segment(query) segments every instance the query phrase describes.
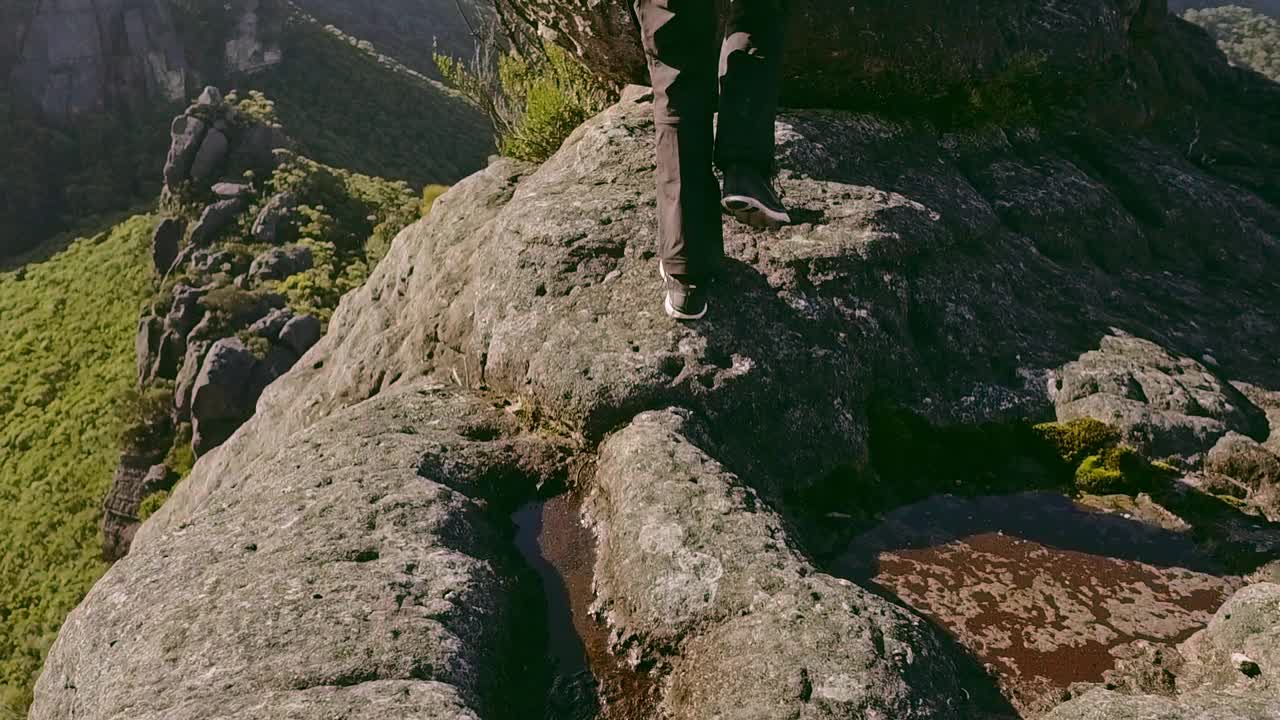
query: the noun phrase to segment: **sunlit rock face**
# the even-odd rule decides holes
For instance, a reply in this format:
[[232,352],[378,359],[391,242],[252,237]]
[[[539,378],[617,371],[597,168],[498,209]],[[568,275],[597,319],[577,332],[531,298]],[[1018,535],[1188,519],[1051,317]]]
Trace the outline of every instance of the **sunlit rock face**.
[[[536,585],[516,549],[510,512],[557,486],[578,488],[597,548],[592,581],[594,620],[608,624],[610,653],[653,680],[658,717],[675,720],[715,717],[930,720],[1026,717],[1018,696],[982,665],[1000,666],[1001,634],[1027,631],[1004,666],[1069,687],[1074,699],[1056,717],[1274,718],[1274,585],[1252,584],[1280,552],[1264,485],[1277,424],[1280,246],[1279,151],[1268,121],[1278,89],[1229,67],[1207,37],[1177,25],[1150,29],[1171,54],[1160,73],[1205,79],[1199,94],[1129,96],[1150,101],[1151,125],[1104,126],[1063,114],[1037,123],[976,118],[969,126],[841,110],[784,111],[776,124],[780,187],[797,223],[772,233],[725,223],[726,257],[706,323],[679,324],[663,314],[656,263],[652,94],[637,86],[578,130],[540,167],[500,158],[443,194],[427,218],[403,231],[365,285],[345,296],[324,337],[260,396],[254,416],[197,465],[65,625],[36,689],[35,720],[195,717],[539,718],[550,673]],[[1117,437],[1164,456],[1157,489],[1091,500],[1111,515],[1100,521],[1067,502],[1071,478],[1040,477],[1017,463],[988,463],[1026,485],[1045,482],[1062,512],[1046,517],[1006,499],[992,513],[1032,525],[955,526],[938,538],[918,533],[948,526],[916,518],[903,533],[877,535],[873,521],[898,518],[886,503],[926,465],[935,473],[918,495],[970,494],[960,461],[933,448],[875,443],[874,407],[887,405],[951,429],[1069,419],[1106,410]],[[1133,649],[1112,667],[1060,678],[1036,670],[1035,661],[1060,650],[1098,659],[1102,650],[1076,642],[1087,635]],[[1140,624],[1158,631],[1171,679],[1142,664]],[[1026,610],[991,618],[983,586]]]

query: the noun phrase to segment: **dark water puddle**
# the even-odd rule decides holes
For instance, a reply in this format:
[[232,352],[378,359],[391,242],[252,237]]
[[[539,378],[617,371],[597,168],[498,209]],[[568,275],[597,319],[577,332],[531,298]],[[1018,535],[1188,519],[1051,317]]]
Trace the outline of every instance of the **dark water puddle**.
[[521,554],[540,576],[546,599],[548,638],[547,652],[555,675],[547,717],[566,720],[597,718],[605,720],[642,720],[651,716],[654,687],[648,675],[629,668],[609,652],[608,630],[591,615],[593,571],[596,557],[594,536],[581,522],[581,501],[572,495],[562,495],[547,501],[526,505],[512,516],[517,528],[516,543]]
[[1104,682],[1104,674],[1116,667],[1116,659],[1139,640],[1172,647],[1203,627],[1242,581],[1224,573],[1212,559],[1183,534],[1146,525],[1120,515],[1088,510],[1057,494],[1029,493],[1011,496],[975,498],[940,496],[893,511],[875,528],[857,538],[833,568],[836,573],[875,588],[931,618],[987,666],[1010,701],[1023,712],[1035,712],[1053,703],[1072,682]]

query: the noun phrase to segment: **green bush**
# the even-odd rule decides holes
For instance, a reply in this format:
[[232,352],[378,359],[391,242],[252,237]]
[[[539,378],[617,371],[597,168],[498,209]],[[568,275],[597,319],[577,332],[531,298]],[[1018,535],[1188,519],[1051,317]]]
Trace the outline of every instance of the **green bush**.
[[166,490],[162,490],[151,494],[144,498],[139,506],[138,515],[139,521],[145,521],[161,508],[171,494]]
[[449,190],[449,186],[437,184],[433,184],[425,187],[422,194],[421,211],[421,217],[428,217],[437,199],[442,195]]
[[118,441],[124,428],[118,408],[135,380],[133,343],[138,309],[148,287],[148,252],[155,219],[142,215],[122,223],[109,233],[76,241],[46,260],[28,264],[19,272],[0,272],[0,528],[0,669],[0,705],[24,717],[35,675],[64,618],[107,567],[101,560],[100,505],[118,458]]
[[1149,489],[1153,473],[1150,463],[1145,459],[1132,447],[1121,445],[1104,450],[1100,453],[1086,457],[1077,468],[1075,474],[1075,487],[1080,492],[1098,495],[1119,494],[1135,494]]
[[488,111],[497,128],[499,149],[504,155],[533,162],[545,161],[560,148],[566,138],[585,121],[605,108],[613,98],[611,91],[566,51],[550,43],[544,43],[539,51],[521,54],[513,51],[501,54],[496,60],[496,71],[479,60],[468,65],[445,55],[437,55],[437,65],[446,82]]
[[163,462],[179,479],[184,479],[190,472],[195,462],[194,451],[192,447],[193,431],[192,426],[188,423],[183,423],[176,429],[171,447]]
[[1040,437],[1051,445],[1064,463],[1073,468],[1079,465],[1086,457],[1093,455],[1117,444],[1120,439],[1119,431],[1093,418],[1082,418],[1065,423],[1047,423],[1034,426],[1034,430]]

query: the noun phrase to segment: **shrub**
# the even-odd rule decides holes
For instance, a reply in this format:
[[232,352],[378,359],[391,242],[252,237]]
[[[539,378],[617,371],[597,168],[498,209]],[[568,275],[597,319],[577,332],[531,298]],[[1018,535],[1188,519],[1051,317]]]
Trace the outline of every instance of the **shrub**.
[[166,490],[161,490],[150,494],[143,499],[139,507],[138,514],[139,521],[144,521],[151,517],[155,512],[159,510],[168,499],[170,492]]
[[257,90],[250,90],[242,100],[236,91],[229,92],[225,99],[227,103],[232,106],[246,119],[257,122],[270,127],[280,127],[280,122],[276,110],[275,102],[271,100],[263,93]]
[[1084,459],[1118,443],[1121,438],[1117,430],[1093,418],[1082,418],[1065,423],[1048,423],[1034,426],[1034,431],[1045,441],[1051,445],[1064,463],[1073,468],[1079,465]]
[[425,187],[422,194],[421,211],[421,217],[428,217],[437,199],[442,195],[449,190],[449,186],[437,184],[433,184]]
[[1122,445],[1107,449],[1098,454],[1088,456],[1080,464],[1075,473],[1075,486],[1078,491],[1091,494],[1103,495],[1112,494],[1133,494],[1150,489],[1150,482],[1154,474],[1150,464],[1132,447]]
[[613,98],[612,92],[566,51],[550,43],[545,43],[531,51],[498,53],[480,50],[470,64],[437,54],[437,65],[446,82],[484,108],[495,125],[500,153],[516,158],[534,162],[543,162],[557,151],[569,135],[587,119],[604,109]]
[[183,423],[176,428],[172,444],[163,462],[179,479],[183,479],[190,473],[195,461],[195,454],[192,446],[193,432],[191,424]]

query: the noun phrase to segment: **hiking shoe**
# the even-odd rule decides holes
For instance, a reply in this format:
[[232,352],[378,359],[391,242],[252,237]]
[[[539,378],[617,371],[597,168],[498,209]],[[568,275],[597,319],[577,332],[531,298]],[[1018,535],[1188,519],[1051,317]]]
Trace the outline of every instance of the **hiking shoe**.
[[669,317],[679,320],[697,320],[703,318],[709,309],[704,290],[699,285],[689,282],[685,276],[667,274],[661,261],[659,261],[659,271],[664,281],[665,289],[664,310]]
[[756,228],[776,228],[790,223],[791,219],[782,202],[768,180],[761,173],[744,166],[735,166],[725,170],[724,187],[722,198],[722,207],[740,222]]

